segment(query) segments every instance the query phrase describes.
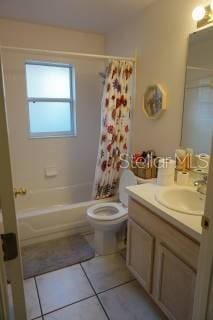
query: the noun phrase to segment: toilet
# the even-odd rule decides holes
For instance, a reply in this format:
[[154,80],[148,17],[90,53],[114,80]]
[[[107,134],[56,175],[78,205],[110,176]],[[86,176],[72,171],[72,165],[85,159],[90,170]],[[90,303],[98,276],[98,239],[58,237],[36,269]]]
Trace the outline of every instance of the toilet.
[[89,221],[91,225],[95,231],[95,246],[96,252],[100,255],[105,255],[113,253],[117,251],[118,249],[117,233],[121,228],[127,219],[128,213],[128,195],[125,189],[127,186],[136,185],[138,181],[132,171],[128,170],[124,170],[121,176],[119,186],[119,198],[120,202],[100,202],[100,203],[90,207],[87,210],[87,216]]

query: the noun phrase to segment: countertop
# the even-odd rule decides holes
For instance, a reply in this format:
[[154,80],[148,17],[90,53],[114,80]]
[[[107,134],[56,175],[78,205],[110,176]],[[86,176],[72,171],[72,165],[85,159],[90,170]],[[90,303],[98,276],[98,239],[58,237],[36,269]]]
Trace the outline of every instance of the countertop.
[[129,196],[136,200],[157,215],[169,223],[175,226],[175,227],[189,236],[193,239],[199,242],[201,241],[202,228],[201,225],[201,216],[192,215],[186,214],[169,209],[158,203],[155,197],[156,192],[162,188],[166,188],[153,183],[144,184],[133,186],[127,187],[126,189]]

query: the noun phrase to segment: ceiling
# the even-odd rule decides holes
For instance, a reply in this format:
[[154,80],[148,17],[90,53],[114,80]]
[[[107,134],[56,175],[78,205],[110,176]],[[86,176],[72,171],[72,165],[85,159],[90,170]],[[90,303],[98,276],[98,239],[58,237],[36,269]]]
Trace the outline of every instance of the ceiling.
[[143,9],[156,0],[0,0],[0,17],[4,18],[8,18],[30,22],[34,23],[43,24],[75,29],[81,31],[100,33],[106,33],[113,30],[135,16]]

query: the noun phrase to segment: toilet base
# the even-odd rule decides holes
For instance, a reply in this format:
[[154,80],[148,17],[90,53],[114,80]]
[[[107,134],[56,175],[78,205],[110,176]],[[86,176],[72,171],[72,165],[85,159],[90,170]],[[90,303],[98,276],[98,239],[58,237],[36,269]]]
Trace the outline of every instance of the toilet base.
[[114,253],[118,251],[118,242],[116,232],[105,231],[95,230],[95,249],[98,255],[106,255]]

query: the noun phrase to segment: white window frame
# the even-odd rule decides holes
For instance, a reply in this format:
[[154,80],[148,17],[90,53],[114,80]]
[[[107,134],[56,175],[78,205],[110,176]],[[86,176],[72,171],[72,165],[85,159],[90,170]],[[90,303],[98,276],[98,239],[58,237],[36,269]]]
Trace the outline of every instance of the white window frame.
[[[69,137],[73,137],[77,136],[76,123],[76,105],[75,82],[75,70],[73,66],[69,64],[57,63],[52,62],[34,61],[27,61],[25,64],[25,69],[26,89],[27,99],[28,121],[28,133],[30,138],[52,138]],[[46,98],[28,97],[27,86],[27,75],[26,66],[28,65],[48,66],[61,67],[68,68],[69,70],[70,92],[70,98]],[[65,102],[69,103],[70,107],[70,115],[71,131],[43,132],[31,133],[30,122],[29,102],[37,103],[35,102]]]

